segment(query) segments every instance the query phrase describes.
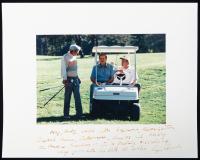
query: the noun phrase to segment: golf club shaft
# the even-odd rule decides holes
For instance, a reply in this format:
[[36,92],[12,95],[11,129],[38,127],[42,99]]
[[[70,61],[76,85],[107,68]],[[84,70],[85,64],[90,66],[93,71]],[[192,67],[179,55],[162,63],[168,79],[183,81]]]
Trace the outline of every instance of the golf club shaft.
[[59,86],[47,88],[40,90],[38,91],[43,91],[51,89],[56,88],[63,86],[64,85],[59,85]]
[[48,104],[49,100],[50,102],[62,89],[66,86],[63,86],[60,90],[49,99],[44,105],[44,106]]

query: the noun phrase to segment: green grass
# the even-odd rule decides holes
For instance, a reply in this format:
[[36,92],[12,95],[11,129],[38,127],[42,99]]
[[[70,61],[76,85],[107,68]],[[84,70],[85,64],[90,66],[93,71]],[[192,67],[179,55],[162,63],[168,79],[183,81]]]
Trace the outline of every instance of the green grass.
[[[37,122],[43,124],[49,123],[70,124],[126,124],[130,123],[137,124],[161,124],[166,123],[166,103],[165,76],[166,72],[165,65],[165,53],[156,53],[152,54],[137,54],[137,70],[139,77],[139,84],[140,82],[142,87],[140,97],[141,111],[141,116],[139,121],[130,121],[127,119],[100,119],[92,120],[88,118],[80,120],[73,119],[73,115],[75,115],[74,97],[73,96],[71,100],[70,115],[72,115],[72,121],[62,119],[63,114],[64,90],[63,90],[51,101],[44,107],[44,103],[56,93],[60,88],[60,87],[45,91],[41,92],[39,90],[46,88],[62,85],[62,80],[60,74],[60,57],[50,56],[37,56]],[[89,113],[89,87],[91,83],[89,78],[92,68],[94,64],[94,58],[89,56],[82,59],[78,58],[78,70],[79,76],[82,82],[80,87],[81,97],[83,108],[83,113],[87,116]],[[111,54],[108,58],[108,62],[116,60],[116,56]]]

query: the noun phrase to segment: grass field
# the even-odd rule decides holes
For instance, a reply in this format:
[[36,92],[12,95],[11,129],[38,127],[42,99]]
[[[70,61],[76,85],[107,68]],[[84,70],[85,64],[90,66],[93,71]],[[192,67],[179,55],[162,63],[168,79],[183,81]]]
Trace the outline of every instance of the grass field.
[[[72,120],[64,120],[63,117],[64,89],[51,101],[44,107],[44,103],[56,93],[61,87],[56,88],[40,92],[39,90],[46,88],[62,85],[62,80],[60,74],[60,57],[50,56],[37,56],[37,122],[41,124],[51,123],[68,124],[125,124],[129,123],[138,124],[161,124],[166,123],[166,102],[165,79],[166,72],[165,65],[165,53],[156,53],[150,54],[137,54],[137,70],[139,77],[139,84],[140,82],[142,87],[140,97],[141,111],[141,116],[139,121],[131,121],[127,119],[100,119],[92,120],[87,117],[89,114],[89,97],[90,75],[92,67],[94,64],[94,58],[89,56],[82,59],[78,58],[78,70],[79,76],[82,82],[80,89],[83,108],[83,113],[86,115],[86,119],[79,120],[73,119],[73,117],[75,114],[75,109],[73,95],[71,100],[70,115],[72,114]],[[116,56],[111,54],[108,58],[108,62],[116,60]]]

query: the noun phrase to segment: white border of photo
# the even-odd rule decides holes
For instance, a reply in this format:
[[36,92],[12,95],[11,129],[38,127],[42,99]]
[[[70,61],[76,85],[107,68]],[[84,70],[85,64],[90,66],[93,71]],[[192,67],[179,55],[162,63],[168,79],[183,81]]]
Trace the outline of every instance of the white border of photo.
[[[3,97],[4,102],[3,111],[3,157],[92,157],[185,157],[197,157],[197,3],[92,3],[52,3],[2,3],[3,36]],[[115,136],[117,127],[122,129],[151,127],[155,129],[166,125],[165,124],[153,125],[134,124],[114,125],[91,125],[58,125],[60,124],[38,125],[36,122],[37,104],[36,85],[37,81],[36,64],[36,35],[53,34],[99,34],[147,34],[162,33],[166,34],[166,124],[171,125],[175,128],[175,132],[167,133],[171,142],[179,144],[181,149],[177,150],[166,150],[156,153],[143,150],[135,152],[131,151],[115,152],[111,151],[102,153],[97,151],[92,153],[81,152],[75,152],[72,154],[56,154],[51,149],[44,152],[39,149],[38,141],[41,136],[45,137],[50,130],[57,130],[74,129],[78,134],[70,138],[73,138],[80,134],[80,131],[87,129],[95,129],[98,136],[98,129],[110,128],[110,135]]]

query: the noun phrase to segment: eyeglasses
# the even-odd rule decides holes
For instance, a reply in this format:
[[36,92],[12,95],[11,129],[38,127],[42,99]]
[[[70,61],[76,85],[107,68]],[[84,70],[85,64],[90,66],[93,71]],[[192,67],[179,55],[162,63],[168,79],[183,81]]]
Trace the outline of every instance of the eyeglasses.
[[78,52],[78,50],[70,50],[70,52]]

